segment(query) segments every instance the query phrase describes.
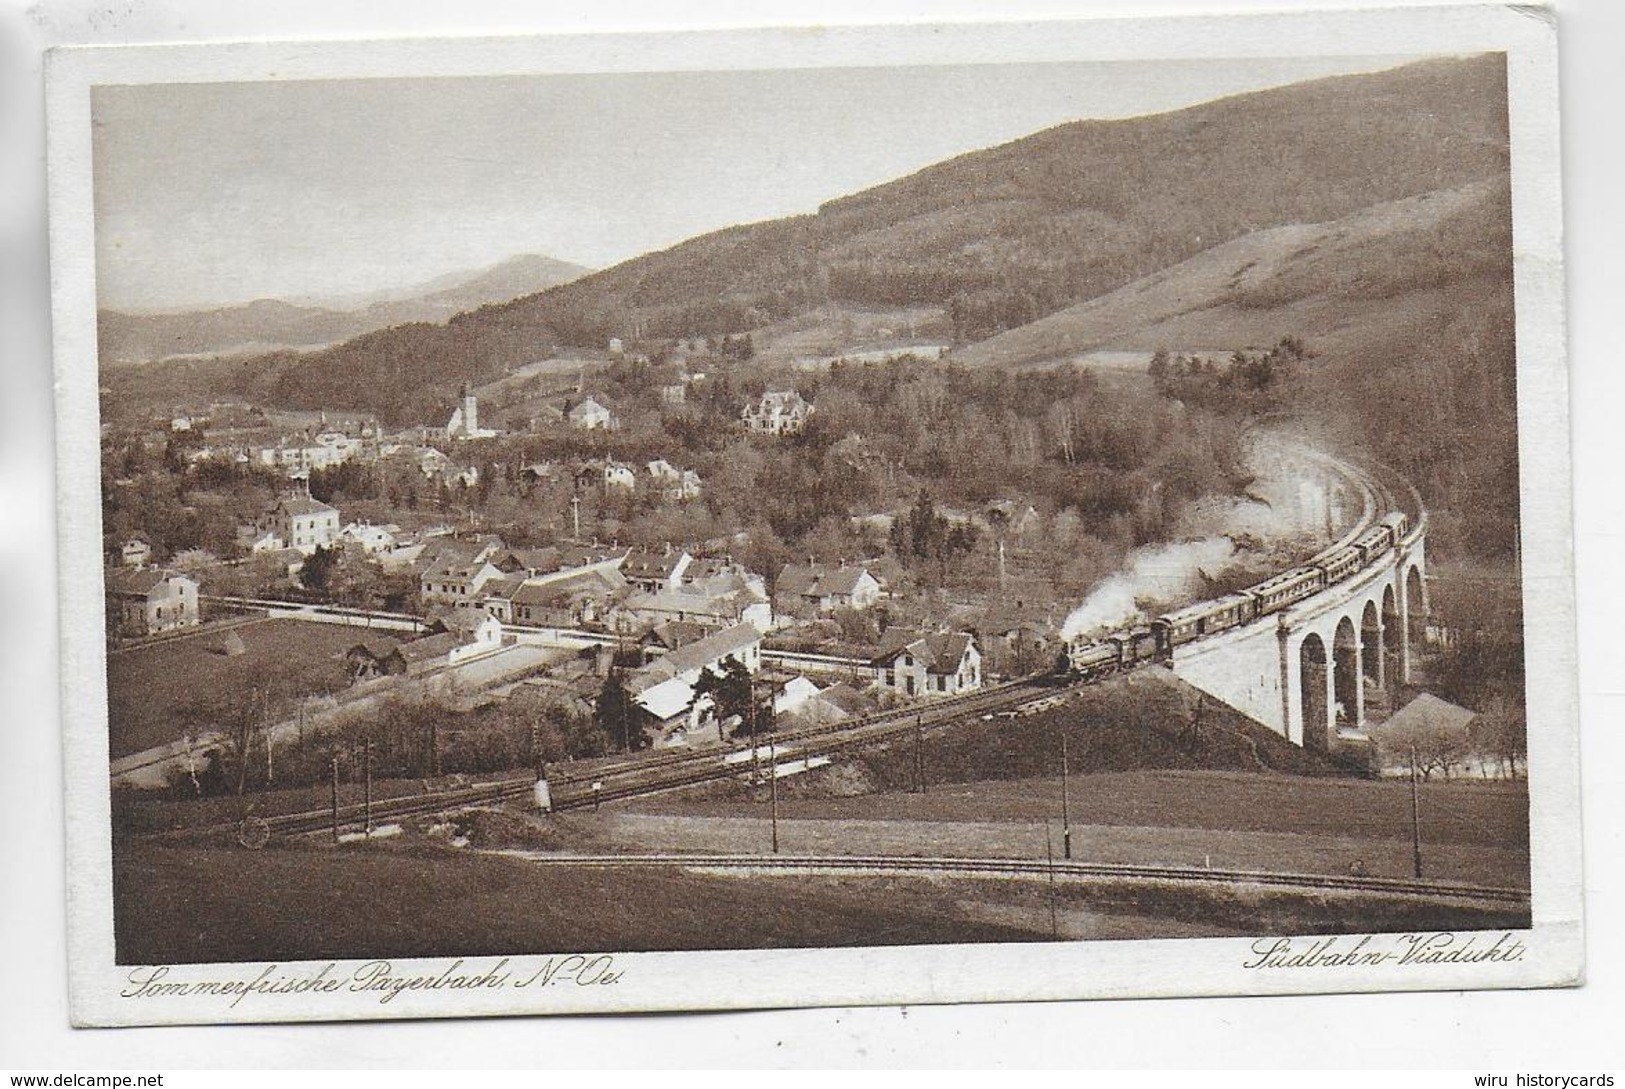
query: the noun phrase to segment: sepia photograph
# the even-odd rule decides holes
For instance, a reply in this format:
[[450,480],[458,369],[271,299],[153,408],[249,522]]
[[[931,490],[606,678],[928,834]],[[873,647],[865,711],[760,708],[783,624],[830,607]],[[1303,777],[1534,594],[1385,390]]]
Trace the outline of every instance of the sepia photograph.
[[[94,1024],[912,1000],[1553,985],[1579,978],[1572,623],[1564,501],[1531,503],[1531,463],[1566,474],[1560,284],[1520,280],[1525,215],[1555,217],[1555,176],[1519,176],[1518,51],[1550,64],[1550,35],[1513,33],[1478,8],[1481,34],[1388,36],[1368,17],[1340,49],[1299,22],[1294,50],[1169,49],[1150,23],[1117,22],[1117,51],[1073,25],[1003,27],[1002,49],[866,27],[811,44],[783,34],[669,35],[640,53],[607,38],[462,45],[451,61],[356,43],[315,59],[158,48],[52,58],[60,448],[81,486],[63,489],[65,682],[80,681],[69,727],[77,1020]],[[985,991],[936,982],[932,963],[1093,966]],[[858,949],[898,958],[896,983],[865,982]],[[1217,957],[1227,975],[1189,976],[1188,958]],[[665,981],[679,962],[704,969],[682,990]],[[1556,107],[1528,92],[1523,117]]]

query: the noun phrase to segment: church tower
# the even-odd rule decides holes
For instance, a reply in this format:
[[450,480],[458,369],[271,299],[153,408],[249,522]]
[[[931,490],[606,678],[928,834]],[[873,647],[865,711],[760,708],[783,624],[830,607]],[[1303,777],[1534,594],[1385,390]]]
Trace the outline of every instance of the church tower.
[[471,436],[477,433],[479,427],[477,416],[477,399],[466,382],[464,382],[461,389],[461,404],[463,429],[465,434]]

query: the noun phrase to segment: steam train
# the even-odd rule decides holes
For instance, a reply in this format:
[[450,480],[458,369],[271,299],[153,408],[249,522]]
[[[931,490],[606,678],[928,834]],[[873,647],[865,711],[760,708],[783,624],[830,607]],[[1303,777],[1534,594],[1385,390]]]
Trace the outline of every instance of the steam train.
[[1393,511],[1350,544],[1318,556],[1314,562],[1274,575],[1251,587],[1159,616],[1148,625],[1116,632],[1095,640],[1072,639],[1057,662],[1058,672],[1072,680],[1092,680],[1149,662],[1170,660],[1175,647],[1240,626],[1285,609],[1345,579],[1399,545],[1410,529],[1406,514]]

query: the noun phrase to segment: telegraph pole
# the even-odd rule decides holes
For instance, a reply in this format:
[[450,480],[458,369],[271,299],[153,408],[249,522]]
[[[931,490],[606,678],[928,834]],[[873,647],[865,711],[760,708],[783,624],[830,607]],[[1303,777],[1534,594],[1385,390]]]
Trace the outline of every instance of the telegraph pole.
[[926,792],[926,787],[924,773],[923,734],[923,713],[917,713],[916,720],[914,754],[915,776],[917,791],[923,796]]
[[335,845],[339,842],[338,821],[338,803],[339,755],[335,749],[331,759],[331,790],[330,794],[331,834],[332,840]]
[[1413,821],[1413,873],[1418,880],[1423,874],[1420,828],[1419,807],[1418,756],[1414,742],[1410,748],[1411,809]]
[[363,750],[364,764],[364,826],[366,835],[370,837],[373,831],[372,804],[372,754],[373,744],[370,738],[365,741]]
[[1062,765],[1062,813],[1063,857],[1069,861],[1072,857],[1072,846],[1069,813],[1069,766],[1067,736],[1063,727],[1061,735]]
[[770,802],[772,853],[779,853],[777,773],[776,751],[770,759],[769,771],[770,781]]
[[1048,875],[1049,909],[1052,934],[1052,938],[1059,938],[1056,899],[1056,879],[1051,828],[1046,818],[1045,824],[1047,870]]

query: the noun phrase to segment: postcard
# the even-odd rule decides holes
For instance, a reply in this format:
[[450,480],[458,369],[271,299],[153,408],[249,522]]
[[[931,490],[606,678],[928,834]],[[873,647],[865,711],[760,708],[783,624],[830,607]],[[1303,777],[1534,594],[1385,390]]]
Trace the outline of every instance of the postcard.
[[47,64],[73,1014],[85,1026],[1577,985],[1584,967],[1554,22],[1544,8],[1452,7],[1264,15],[447,39],[59,48]]

